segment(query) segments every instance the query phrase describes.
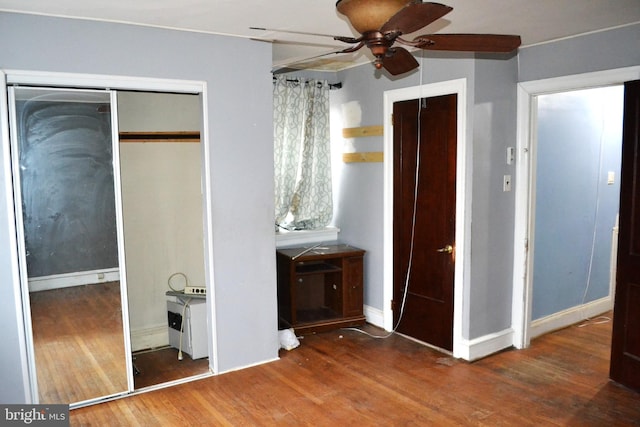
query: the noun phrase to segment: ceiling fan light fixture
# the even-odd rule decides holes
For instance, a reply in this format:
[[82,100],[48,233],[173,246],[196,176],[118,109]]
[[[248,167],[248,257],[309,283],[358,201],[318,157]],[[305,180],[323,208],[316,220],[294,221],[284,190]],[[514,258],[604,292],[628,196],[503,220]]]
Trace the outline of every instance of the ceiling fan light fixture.
[[388,20],[404,7],[411,3],[421,3],[421,1],[411,0],[337,0],[336,7],[338,12],[346,16],[355,30],[362,34],[369,31],[376,31],[382,27]]

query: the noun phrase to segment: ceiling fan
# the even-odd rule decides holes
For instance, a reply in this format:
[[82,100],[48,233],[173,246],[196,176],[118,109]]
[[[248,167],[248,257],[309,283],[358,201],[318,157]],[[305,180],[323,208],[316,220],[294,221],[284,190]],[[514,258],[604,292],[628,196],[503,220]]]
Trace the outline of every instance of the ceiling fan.
[[[354,45],[345,49],[321,55],[355,52],[365,46],[370,49],[375,58],[374,64],[377,69],[383,68],[393,75],[403,74],[416,68],[420,65],[407,49],[393,44],[397,43],[419,49],[430,50],[497,53],[510,53],[519,47],[521,43],[520,36],[514,35],[482,34],[424,34],[409,40],[403,39],[402,35],[413,33],[451,12],[453,8],[442,4],[417,0],[338,0],[336,4],[337,11],[347,17],[354,29],[360,33],[360,37],[332,36],[335,40]],[[322,36],[328,35],[288,31],[272,30],[276,31]],[[269,30],[265,28],[250,27],[259,30]]]

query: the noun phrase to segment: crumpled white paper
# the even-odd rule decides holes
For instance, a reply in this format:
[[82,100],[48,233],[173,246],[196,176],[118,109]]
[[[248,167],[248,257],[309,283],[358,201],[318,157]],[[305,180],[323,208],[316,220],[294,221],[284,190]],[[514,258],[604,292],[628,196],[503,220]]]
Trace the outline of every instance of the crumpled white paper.
[[294,349],[300,345],[300,343],[296,336],[293,328],[289,329],[279,331],[279,335],[280,347],[286,350],[290,350]]

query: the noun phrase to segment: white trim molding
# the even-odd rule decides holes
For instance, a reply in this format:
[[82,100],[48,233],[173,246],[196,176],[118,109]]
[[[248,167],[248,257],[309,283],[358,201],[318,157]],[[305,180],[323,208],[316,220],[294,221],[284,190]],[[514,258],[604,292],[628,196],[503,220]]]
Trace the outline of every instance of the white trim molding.
[[26,70],[5,70],[7,85],[16,84],[49,87],[71,87],[84,89],[89,88],[124,90],[139,90],[164,92],[191,93],[195,94],[205,92],[205,82],[201,81],[180,80],[123,76],[102,75],[32,71]]
[[384,328],[384,315],[383,310],[378,309],[372,306],[364,305],[364,313],[366,320],[366,322],[378,327]]
[[35,292],[69,287],[96,284],[120,280],[119,268],[113,268],[111,269],[95,270],[82,272],[58,274],[38,277],[28,278],[29,292]]
[[[10,321],[15,325],[24,325],[24,328],[16,332],[15,340],[17,344],[11,351],[18,354],[14,360],[19,361],[10,368],[18,372],[15,376],[15,383],[22,382],[22,393],[16,390],[11,390],[12,395],[19,401],[30,403],[37,402],[37,390],[31,389],[36,375],[35,367],[29,355],[33,353],[32,334],[30,322],[25,323],[25,318],[30,317],[30,310],[28,302],[24,300],[25,289],[22,289],[20,279],[21,270],[17,251],[11,251],[8,261],[9,269],[4,277],[10,277],[11,283],[4,283],[2,295],[3,299],[2,303],[15,307],[15,317]],[[0,167],[2,191],[4,195],[4,200],[0,200],[0,205],[5,205],[9,213],[5,215],[0,215],[0,220],[4,223],[0,226],[7,231],[8,247],[18,248],[16,220],[14,214],[15,210],[13,194],[12,162],[11,157],[9,123],[7,119],[9,117],[6,78],[5,72],[0,69],[0,139],[2,143],[0,147],[0,159],[2,163]],[[5,314],[9,317],[2,317],[6,335],[6,328],[13,329],[5,323],[10,319],[10,311],[3,309]],[[3,342],[8,343],[8,338],[5,334]],[[9,382],[6,377],[3,382]]]
[[463,339],[460,344],[460,354],[456,356],[468,361],[472,361],[480,359],[503,350],[512,346],[514,330],[509,328],[502,331],[490,334],[470,340]]
[[276,240],[276,248],[296,246],[317,243],[332,242],[338,240],[339,228],[330,226],[317,230],[296,230],[292,231],[284,230],[280,230],[275,232]]
[[613,309],[613,300],[610,295],[603,298],[581,305],[567,309],[539,319],[532,321],[530,325],[529,332],[530,339],[532,339],[550,332],[564,328],[585,320],[589,319],[607,312]]
[[139,329],[131,329],[131,349],[133,352],[164,347],[169,345],[169,340],[168,327],[165,323],[157,326]]

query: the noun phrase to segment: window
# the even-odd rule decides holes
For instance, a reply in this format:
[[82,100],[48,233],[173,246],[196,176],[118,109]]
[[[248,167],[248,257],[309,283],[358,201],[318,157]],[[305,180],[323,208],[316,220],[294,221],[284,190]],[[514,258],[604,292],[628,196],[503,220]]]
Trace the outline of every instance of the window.
[[275,226],[290,230],[312,230],[325,227],[331,222],[333,210],[331,172],[329,118],[329,86],[326,81],[293,79],[282,76],[274,77],[274,152],[275,174]]

